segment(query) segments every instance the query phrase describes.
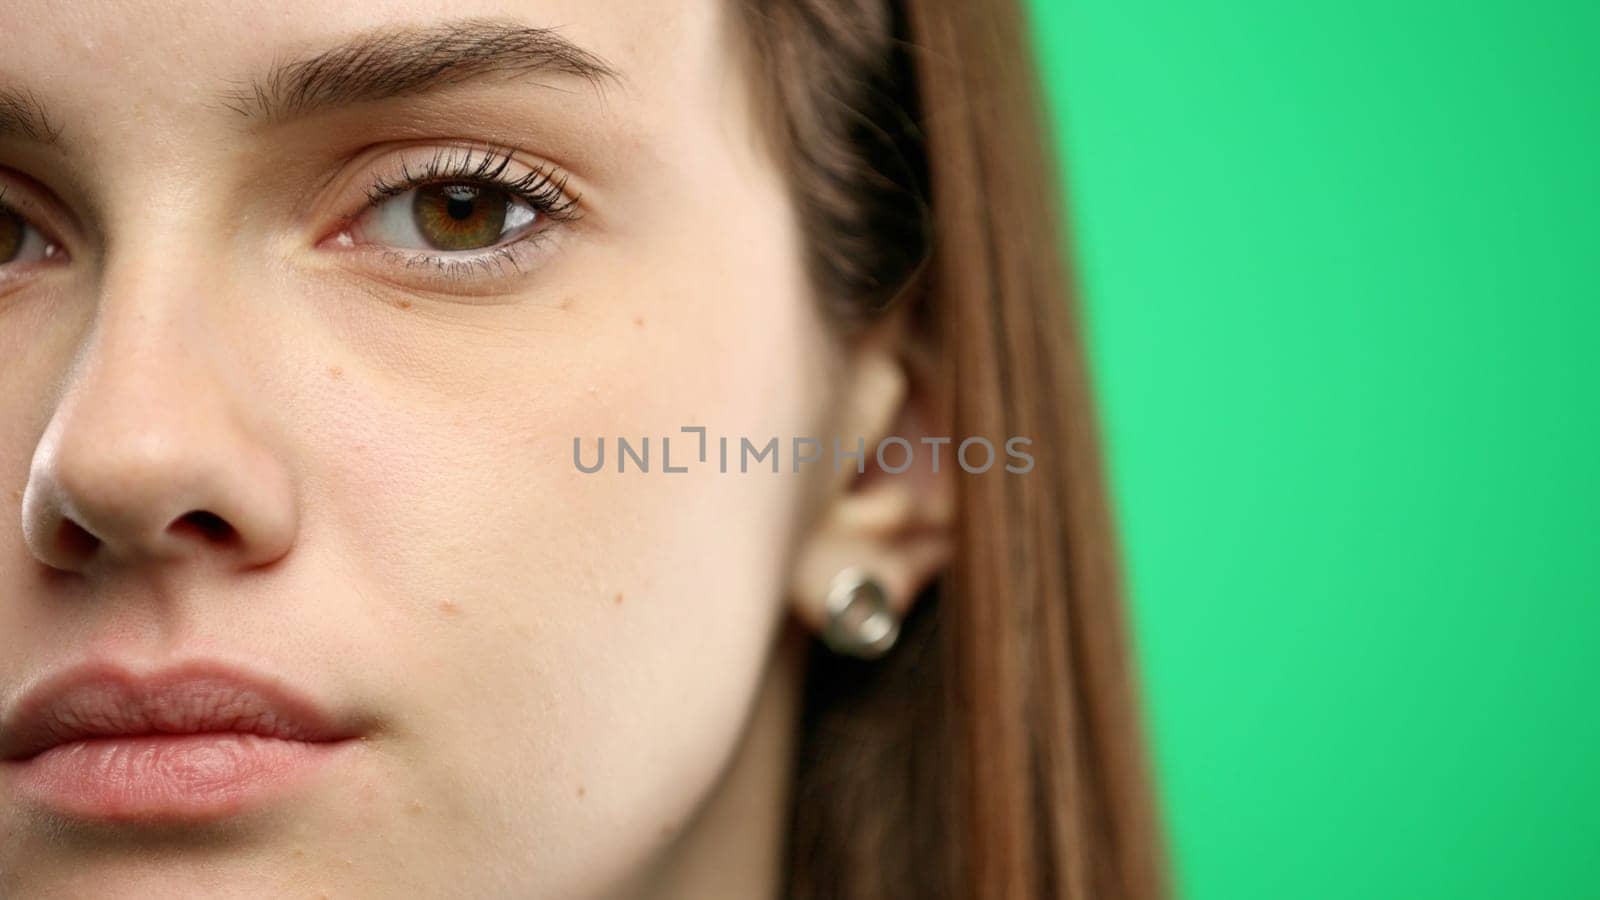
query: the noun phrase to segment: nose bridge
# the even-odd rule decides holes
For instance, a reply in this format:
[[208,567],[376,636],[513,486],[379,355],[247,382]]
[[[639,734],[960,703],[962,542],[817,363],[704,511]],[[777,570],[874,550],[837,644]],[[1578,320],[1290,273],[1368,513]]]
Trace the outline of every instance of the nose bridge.
[[180,285],[162,277],[148,264],[108,266],[96,323],[35,459],[35,466],[49,468],[68,502],[85,518],[132,515],[159,502],[164,506],[194,493],[193,474],[198,459],[183,459],[206,451],[203,443],[214,440],[222,410],[195,346],[189,317],[173,302]]
[[202,267],[170,264],[185,253],[124,244],[105,264],[94,326],[86,336],[57,407],[35,452],[24,500],[25,536],[36,557],[54,568],[83,569],[98,561],[147,562],[203,554],[256,565],[282,556],[292,541],[296,512],[292,487],[284,463],[248,431],[239,373],[226,371],[244,357],[233,351],[203,283],[208,276]]

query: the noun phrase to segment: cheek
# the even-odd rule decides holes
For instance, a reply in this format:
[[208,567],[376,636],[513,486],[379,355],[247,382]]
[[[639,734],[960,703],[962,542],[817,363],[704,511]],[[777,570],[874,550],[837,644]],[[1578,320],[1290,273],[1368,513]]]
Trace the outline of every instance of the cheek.
[[[716,436],[758,443],[816,433],[828,347],[780,216],[725,214],[719,232],[675,235],[602,266],[562,312],[528,311],[543,324],[512,342],[445,327],[421,356],[455,360],[409,389],[388,358],[357,360],[301,398],[339,436],[310,454],[305,545],[346,578],[352,613],[394,641],[393,656],[416,661],[392,707],[404,711],[397,740],[432,807],[478,829],[479,848],[519,835],[501,854],[536,864],[554,880],[593,878],[596,871],[645,854],[683,821],[710,787],[737,740],[782,610],[783,580],[803,478],[790,474],[718,472]],[[648,437],[650,472],[616,471],[619,436],[638,449]],[[592,475],[577,470],[573,440],[580,437],[586,463],[603,437],[607,465]],[[699,441],[682,427],[706,426],[708,462],[698,463]],[[689,473],[663,472],[663,437],[670,440],[672,462]]]

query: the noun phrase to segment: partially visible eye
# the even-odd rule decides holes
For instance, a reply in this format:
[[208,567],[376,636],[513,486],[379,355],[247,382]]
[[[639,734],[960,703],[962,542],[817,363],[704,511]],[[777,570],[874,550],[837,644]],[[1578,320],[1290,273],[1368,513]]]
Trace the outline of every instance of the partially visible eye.
[[540,224],[545,215],[527,200],[505,188],[486,183],[452,182],[421,185],[379,200],[355,221],[356,241],[404,249],[458,252],[490,249],[514,241]]
[[19,214],[4,205],[0,205],[0,267],[16,263],[25,263],[53,259],[61,253],[61,247]]

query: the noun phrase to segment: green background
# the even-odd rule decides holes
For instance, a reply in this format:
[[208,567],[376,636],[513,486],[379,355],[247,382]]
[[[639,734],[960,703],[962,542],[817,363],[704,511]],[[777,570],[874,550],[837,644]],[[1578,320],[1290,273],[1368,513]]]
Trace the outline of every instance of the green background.
[[1150,720],[1177,884],[1188,900],[1274,898],[1600,898],[1600,479],[1594,471],[1600,444],[1600,215],[1600,3],[1034,0],[1034,19],[1067,171],[1074,236],[1129,575]]

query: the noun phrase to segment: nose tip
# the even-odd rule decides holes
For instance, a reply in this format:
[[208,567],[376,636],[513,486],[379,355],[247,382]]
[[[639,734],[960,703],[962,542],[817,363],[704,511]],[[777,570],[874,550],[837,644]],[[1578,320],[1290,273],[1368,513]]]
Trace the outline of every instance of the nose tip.
[[24,539],[34,557],[57,570],[85,572],[100,564],[144,564],[203,558],[245,569],[265,565],[287,554],[296,528],[294,503],[289,499],[290,488],[275,460],[218,426],[192,433],[189,442],[170,434],[147,434],[141,441],[125,433],[112,443],[83,439],[93,431],[63,427],[40,443],[23,499]]

